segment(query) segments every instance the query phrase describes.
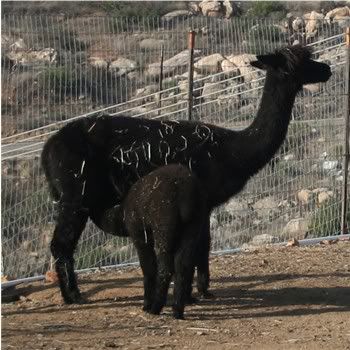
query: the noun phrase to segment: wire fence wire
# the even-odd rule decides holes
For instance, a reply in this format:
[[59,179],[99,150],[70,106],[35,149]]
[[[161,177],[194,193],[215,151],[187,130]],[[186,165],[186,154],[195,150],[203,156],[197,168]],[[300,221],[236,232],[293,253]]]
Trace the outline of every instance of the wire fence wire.
[[[263,170],[249,182],[244,190],[227,203],[214,211],[211,218],[212,250],[219,251],[245,246],[337,234],[340,228],[341,194],[343,177],[342,160],[344,153],[344,142],[345,60],[344,28],[337,22],[318,21],[315,33],[296,32],[279,22],[251,19],[224,19],[197,17],[167,21],[158,18],[68,17],[38,16],[2,16],[2,23],[2,245],[3,273],[14,279],[38,275],[51,268],[49,244],[54,228],[54,206],[48,192],[40,162],[40,153],[46,139],[69,121],[100,113],[162,119],[187,119],[188,89],[188,61],[187,38],[189,30],[196,30],[192,119],[240,130],[249,125],[256,114],[264,82],[264,74],[249,65],[254,56],[297,41],[312,46],[314,58],[331,64],[333,75],[328,83],[306,86],[296,99],[288,135],[279,152]],[[133,262],[138,258],[129,239],[108,236],[89,222],[78,244],[75,266],[79,269]],[[160,92],[161,50],[164,54],[162,88]]]

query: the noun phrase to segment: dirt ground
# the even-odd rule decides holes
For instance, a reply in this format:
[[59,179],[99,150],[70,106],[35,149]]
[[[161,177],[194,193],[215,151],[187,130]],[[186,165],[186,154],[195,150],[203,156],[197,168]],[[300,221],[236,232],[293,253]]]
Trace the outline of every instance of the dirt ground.
[[80,288],[90,303],[84,305],[68,306],[62,304],[57,285],[53,284],[36,283],[16,288],[22,297],[19,301],[2,305],[2,345],[4,349],[106,349],[111,348],[134,349],[328,349],[350,349],[350,242],[339,242],[335,244],[309,247],[279,247],[263,248],[258,251],[211,257],[211,290],[217,298],[211,300],[202,300],[198,304],[186,307],[185,314],[186,320],[174,320],[171,315],[171,307],[166,307],[160,317],[142,313],[142,275],[139,268],[132,268],[79,275]]

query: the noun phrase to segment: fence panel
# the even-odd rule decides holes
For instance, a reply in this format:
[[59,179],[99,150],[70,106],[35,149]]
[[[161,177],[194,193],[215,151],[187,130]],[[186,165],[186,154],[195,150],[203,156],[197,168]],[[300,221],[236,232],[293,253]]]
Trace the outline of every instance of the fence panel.
[[[212,249],[218,251],[264,242],[279,242],[294,238],[315,237],[338,234],[340,224],[344,119],[345,80],[344,29],[336,23],[319,23],[317,32],[313,37],[291,32],[279,23],[265,20],[227,19],[195,17],[167,22],[159,18],[68,17],[36,16],[2,16],[2,238],[3,272],[14,279],[43,273],[50,268],[49,242],[54,228],[54,205],[49,197],[40,163],[40,154],[44,141],[68,121],[103,112],[115,115],[141,116],[146,118],[187,119],[188,60],[187,37],[189,29],[196,31],[193,119],[235,129],[241,129],[249,125],[256,114],[264,82],[264,74],[248,66],[252,55],[264,53],[297,40],[313,47],[314,58],[331,64],[333,74],[328,84],[308,86],[297,96],[287,137],[280,151],[263,170],[250,181],[242,193],[215,211],[211,217]],[[77,269],[125,263],[137,260],[135,251],[127,239],[108,236],[89,223],[80,241],[76,255]],[[162,94],[159,90],[161,51],[162,46],[164,54]]]

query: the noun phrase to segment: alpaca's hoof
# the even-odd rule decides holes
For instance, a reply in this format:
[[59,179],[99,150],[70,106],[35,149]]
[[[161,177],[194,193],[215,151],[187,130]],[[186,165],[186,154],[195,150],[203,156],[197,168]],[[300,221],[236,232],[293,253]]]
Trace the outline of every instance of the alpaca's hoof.
[[173,314],[174,318],[180,320],[184,320],[184,314],[182,310],[182,312],[180,311],[174,311]]
[[149,312],[151,310],[152,304],[144,304],[142,310],[146,312]]
[[81,295],[79,290],[77,290],[69,293],[64,296],[64,302],[67,304],[86,304],[88,301],[84,298]]
[[200,293],[200,298],[203,299],[215,299],[215,295],[207,291],[205,292]]

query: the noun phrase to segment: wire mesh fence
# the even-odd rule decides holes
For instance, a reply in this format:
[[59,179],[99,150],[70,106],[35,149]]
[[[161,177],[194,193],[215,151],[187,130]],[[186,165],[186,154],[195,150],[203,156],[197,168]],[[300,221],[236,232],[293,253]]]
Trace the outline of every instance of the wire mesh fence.
[[[193,119],[241,130],[250,124],[257,112],[265,75],[248,64],[255,56],[296,41],[312,46],[314,58],[331,64],[333,74],[328,84],[306,86],[296,99],[288,135],[280,151],[262,171],[249,182],[243,192],[215,211],[211,216],[212,249],[218,251],[248,245],[285,241],[291,238],[316,237],[337,234],[340,226],[341,192],[343,178],[342,157],[344,153],[345,49],[343,23],[322,21],[318,20],[314,32],[295,31],[284,23],[251,19],[224,19],[196,17],[166,21],[159,18],[134,18],[92,17],[70,18],[58,16],[2,16],[2,246],[3,272],[14,279],[43,273],[51,267],[49,245],[54,226],[54,206],[48,193],[40,163],[40,152],[46,139],[69,121],[97,113],[105,112],[116,116],[125,115],[165,119],[187,119],[188,93],[188,61],[187,38],[189,29],[197,32],[194,53]],[[128,239],[108,236],[89,223],[82,236],[76,254],[76,266],[80,269],[136,261],[136,253]],[[162,51],[165,59],[160,67]]]

